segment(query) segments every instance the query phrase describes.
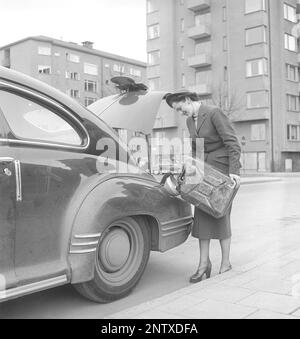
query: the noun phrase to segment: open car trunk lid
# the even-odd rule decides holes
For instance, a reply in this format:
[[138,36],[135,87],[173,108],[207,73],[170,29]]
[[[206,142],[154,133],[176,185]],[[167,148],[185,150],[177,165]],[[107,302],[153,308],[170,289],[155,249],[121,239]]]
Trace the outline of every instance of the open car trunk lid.
[[127,92],[129,93],[115,95],[101,99],[89,106],[88,109],[98,116],[114,129],[124,129],[143,133],[147,135],[151,134],[160,109],[167,110],[172,110],[163,99],[167,92],[145,91],[137,91],[135,92]]

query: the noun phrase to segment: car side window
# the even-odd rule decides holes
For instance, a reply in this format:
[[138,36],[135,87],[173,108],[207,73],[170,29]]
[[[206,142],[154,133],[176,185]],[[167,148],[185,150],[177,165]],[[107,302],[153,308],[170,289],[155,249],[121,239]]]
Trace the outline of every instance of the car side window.
[[35,141],[64,144],[74,146],[78,146],[82,145],[82,139],[70,123],[69,123],[57,114],[49,109],[36,103],[28,99],[6,91],[0,91],[0,108],[4,115],[13,134],[18,138]]

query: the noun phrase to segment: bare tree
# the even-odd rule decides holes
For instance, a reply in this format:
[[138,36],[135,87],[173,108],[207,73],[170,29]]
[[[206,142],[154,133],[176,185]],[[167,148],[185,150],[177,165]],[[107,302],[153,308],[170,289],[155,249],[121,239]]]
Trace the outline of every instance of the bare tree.
[[244,107],[243,97],[238,94],[237,90],[234,90],[230,92],[228,91],[228,87],[226,83],[220,83],[217,87],[213,88],[212,99],[213,104],[221,109],[229,118],[233,118],[234,114],[239,111]]

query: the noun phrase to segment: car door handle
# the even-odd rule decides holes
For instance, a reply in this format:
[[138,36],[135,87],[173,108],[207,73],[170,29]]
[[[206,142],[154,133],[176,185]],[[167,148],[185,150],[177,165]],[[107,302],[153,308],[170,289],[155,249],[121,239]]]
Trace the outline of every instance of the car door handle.
[[6,167],[2,171],[2,168],[0,174],[5,175],[10,177],[11,175],[12,177],[12,173],[10,169],[8,168],[6,166],[12,163],[13,161],[14,163],[14,159],[10,157],[0,157],[0,163],[2,166],[0,167]]

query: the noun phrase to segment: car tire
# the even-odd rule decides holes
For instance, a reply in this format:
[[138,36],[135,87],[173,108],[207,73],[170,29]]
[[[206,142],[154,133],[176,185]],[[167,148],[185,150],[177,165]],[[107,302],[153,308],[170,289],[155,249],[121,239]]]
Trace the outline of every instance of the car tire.
[[127,296],[137,284],[141,278],[143,274],[149,259],[151,242],[150,241],[150,233],[149,228],[145,221],[142,217],[127,217],[122,219],[115,221],[104,230],[99,241],[95,263],[95,270],[94,279],[91,281],[74,285],[75,289],[86,298],[95,302],[102,303],[107,303]]

